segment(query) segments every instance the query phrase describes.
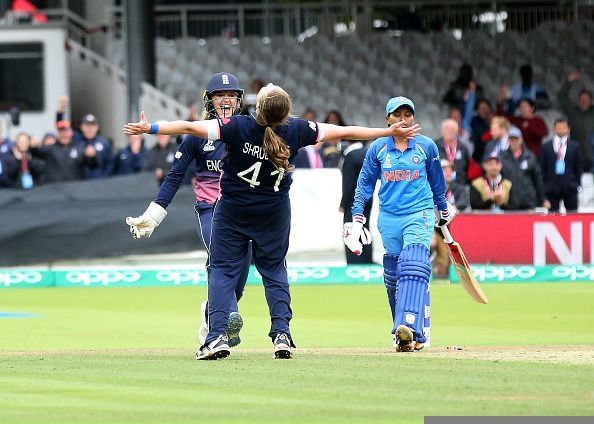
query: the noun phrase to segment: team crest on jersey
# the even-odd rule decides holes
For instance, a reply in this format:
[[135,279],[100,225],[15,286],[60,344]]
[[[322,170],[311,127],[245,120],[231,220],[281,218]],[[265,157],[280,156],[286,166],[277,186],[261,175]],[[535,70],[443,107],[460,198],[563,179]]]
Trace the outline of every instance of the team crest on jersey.
[[212,140],[208,140],[206,145],[203,147],[203,151],[211,151],[215,150],[215,145],[214,147],[213,142]]
[[415,164],[419,164],[421,162],[421,158],[420,157],[415,155],[415,156],[412,157],[412,162]]
[[383,164],[385,168],[389,168],[392,167],[391,160],[391,156],[388,154],[387,154],[384,161],[384,164]]
[[179,159],[181,158],[183,154],[179,150],[177,151],[176,151],[175,155],[175,159]]

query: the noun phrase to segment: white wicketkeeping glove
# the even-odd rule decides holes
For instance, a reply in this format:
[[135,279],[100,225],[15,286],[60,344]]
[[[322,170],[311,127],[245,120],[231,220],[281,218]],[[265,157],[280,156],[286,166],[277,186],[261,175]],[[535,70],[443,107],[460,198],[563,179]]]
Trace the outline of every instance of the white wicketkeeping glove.
[[155,202],[151,202],[147,209],[141,216],[133,218],[134,217],[127,217],[126,222],[130,227],[130,232],[134,239],[147,238],[151,236],[154,230],[163,220],[167,214],[166,210]]
[[435,226],[440,227],[449,224],[454,218],[457,214],[457,210],[455,206],[448,202],[447,203],[447,210],[438,210],[437,207],[434,207],[435,219]]
[[363,226],[366,220],[364,216],[353,216],[353,222],[348,222],[343,225],[343,240],[345,244],[351,251],[357,255],[362,255],[363,245],[369,245],[372,241],[372,236],[368,229]]

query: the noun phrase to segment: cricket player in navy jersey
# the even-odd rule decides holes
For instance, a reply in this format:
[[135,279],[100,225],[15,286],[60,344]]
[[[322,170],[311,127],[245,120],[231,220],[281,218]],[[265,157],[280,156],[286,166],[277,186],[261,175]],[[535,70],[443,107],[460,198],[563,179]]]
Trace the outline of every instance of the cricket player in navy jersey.
[[[196,198],[194,209],[196,214],[196,229],[208,251],[210,246],[212,217],[214,205],[219,196],[222,161],[227,152],[226,145],[218,141],[209,140],[191,135],[187,135],[177,150],[172,168],[165,179],[155,199],[141,216],[136,218],[128,217],[126,221],[134,238],[149,237],[167,214],[166,209],[178,190],[192,161],[196,162],[194,190]],[[243,92],[234,74],[222,72],[210,76],[203,94],[204,108],[203,119],[224,119],[239,113],[242,107]],[[230,347],[240,344],[239,333],[243,325],[243,320],[239,313],[237,304],[243,293],[248,276],[251,257],[249,249],[244,259],[237,287],[231,298],[231,304],[227,332]],[[199,342],[203,344],[208,334],[208,304],[205,300],[201,306],[202,321],[198,334]]]
[[143,112],[139,122],[126,124],[123,131],[128,134],[156,133],[171,134],[189,133],[211,140],[220,140],[226,144],[228,153],[224,161],[221,182],[221,196],[214,209],[208,271],[209,333],[204,344],[197,351],[196,358],[200,360],[226,358],[230,353],[226,329],[230,308],[230,299],[237,286],[242,263],[248,250],[248,242],[252,240],[255,265],[262,277],[271,319],[270,335],[274,348],[273,358],[284,359],[291,358],[294,345],[289,328],[292,313],[286,265],[286,256],[289,244],[290,214],[289,188],[292,182],[290,161],[294,158],[300,148],[327,140],[347,139],[362,140],[395,134],[402,138],[417,135],[418,126],[403,127],[404,121],[395,123],[387,128],[344,127],[289,117],[292,109],[290,96],[281,87],[270,85],[263,88],[257,96],[255,116],[234,116],[225,119],[192,122],[178,121],[149,124]]
[[[384,279],[393,321],[394,345],[398,351],[412,351],[422,349],[426,339],[423,329],[425,297],[428,293],[431,269],[429,257],[429,248],[434,225],[440,226],[448,224],[455,216],[455,208],[445,200],[445,184],[437,147],[433,140],[421,135],[406,137],[397,134],[379,138],[369,147],[357,183],[352,210],[353,222],[344,224],[344,242],[354,253],[361,254],[363,244],[370,242],[370,236],[365,227],[364,206],[373,194],[376,183],[380,179],[378,227],[386,253],[383,259]],[[389,125],[404,120],[406,128],[414,126],[415,105],[407,97],[394,97],[386,104],[386,118]]]

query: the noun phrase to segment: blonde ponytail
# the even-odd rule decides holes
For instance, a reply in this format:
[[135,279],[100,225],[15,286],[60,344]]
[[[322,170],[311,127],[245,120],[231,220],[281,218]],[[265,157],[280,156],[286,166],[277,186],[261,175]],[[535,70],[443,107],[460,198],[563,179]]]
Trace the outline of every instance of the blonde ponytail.
[[261,125],[266,126],[264,137],[263,146],[268,158],[280,172],[290,172],[295,168],[289,164],[290,150],[284,139],[273,130],[286,122],[291,113],[292,107],[291,100],[288,94],[280,87],[272,85],[263,88],[258,96],[257,105],[256,122]]

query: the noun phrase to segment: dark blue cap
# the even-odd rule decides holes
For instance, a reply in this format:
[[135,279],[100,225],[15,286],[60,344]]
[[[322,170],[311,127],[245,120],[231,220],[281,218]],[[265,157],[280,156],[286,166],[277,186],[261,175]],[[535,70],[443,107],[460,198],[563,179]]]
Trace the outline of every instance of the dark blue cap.
[[237,78],[231,73],[220,72],[211,76],[207,82],[206,87],[206,94],[211,94],[216,92],[225,91],[236,91],[240,93],[244,93],[240,86]]

